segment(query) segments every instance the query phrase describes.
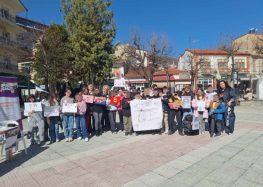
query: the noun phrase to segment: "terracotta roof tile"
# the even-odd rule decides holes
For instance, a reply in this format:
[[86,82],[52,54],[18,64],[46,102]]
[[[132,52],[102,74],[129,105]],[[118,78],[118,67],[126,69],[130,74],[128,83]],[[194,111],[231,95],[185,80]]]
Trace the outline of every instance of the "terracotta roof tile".
[[[227,52],[223,50],[213,49],[186,49],[186,51],[188,51],[194,54],[205,55],[225,55],[229,54]],[[245,52],[237,52],[236,55],[250,55],[249,53]]]

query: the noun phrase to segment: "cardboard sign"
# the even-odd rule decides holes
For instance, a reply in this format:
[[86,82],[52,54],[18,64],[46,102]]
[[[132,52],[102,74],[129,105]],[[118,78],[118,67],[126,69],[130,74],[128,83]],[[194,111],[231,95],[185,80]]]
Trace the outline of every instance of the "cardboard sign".
[[44,110],[44,117],[46,117],[59,116],[60,112],[60,107],[58,106],[47,106],[49,107],[45,107]]
[[63,103],[62,109],[62,113],[76,113],[77,111],[77,103]]
[[41,102],[26,102],[25,104],[24,102],[25,109],[25,113],[29,113],[33,111],[37,112],[41,112],[42,110],[42,106]]
[[182,108],[186,109],[190,109],[191,107],[191,96],[183,96],[181,97],[182,99]]
[[106,105],[106,97],[95,97],[94,102],[95,104],[100,105]]
[[140,100],[133,100],[130,102],[131,110],[132,123],[134,131],[141,131],[150,130],[161,129],[162,127],[163,112],[162,109],[162,103],[160,98],[156,99]]
[[94,103],[94,96],[90,95],[83,95],[83,100],[87,103]]
[[120,104],[120,96],[113,96],[111,97],[110,98],[110,104],[113,105],[119,106]]
[[205,102],[203,101],[199,101],[201,100],[197,101],[197,105],[198,105],[197,111],[202,112],[206,111],[205,110]]

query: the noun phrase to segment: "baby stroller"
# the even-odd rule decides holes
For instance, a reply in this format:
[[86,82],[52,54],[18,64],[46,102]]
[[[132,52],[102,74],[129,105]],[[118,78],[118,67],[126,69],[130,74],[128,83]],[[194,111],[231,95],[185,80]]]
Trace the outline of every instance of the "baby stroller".
[[192,112],[188,112],[190,113],[184,113],[182,122],[183,126],[183,131],[185,135],[197,135],[199,134],[199,130],[192,130],[192,128],[193,120],[194,116]]

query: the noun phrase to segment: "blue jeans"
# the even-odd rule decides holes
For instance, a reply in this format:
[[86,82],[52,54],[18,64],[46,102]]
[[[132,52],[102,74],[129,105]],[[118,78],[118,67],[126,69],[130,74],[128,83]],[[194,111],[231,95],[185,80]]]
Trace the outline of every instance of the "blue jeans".
[[49,133],[51,141],[54,141],[59,140],[59,130],[58,117],[56,116],[52,117],[50,117],[50,124]]
[[77,131],[77,137],[80,138],[78,137],[86,138],[88,137],[86,125],[85,115],[76,115],[75,118],[76,125]]
[[64,133],[65,138],[72,138],[73,123],[73,119],[74,119],[73,115],[63,115],[63,119]]

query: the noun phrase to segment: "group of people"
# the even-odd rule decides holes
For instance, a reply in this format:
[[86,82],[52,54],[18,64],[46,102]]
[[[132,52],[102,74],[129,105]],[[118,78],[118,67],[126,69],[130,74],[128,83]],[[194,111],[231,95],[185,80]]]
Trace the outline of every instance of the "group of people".
[[[211,137],[218,136],[223,132],[230,134],[234,132],[235,116],[234,112],[235,100],[235,95],[233,89],[227,85],[226,81],[220,81],[217,91],[213,89],[210,85],[205,93],[200,87],[193,91],[189,85],[182,90],[172,93],[167,87],[159,88],[155,85],[150,88],[145,88],[143,92],[135,90],[110,90],[109,85],[104,85],[101,91],[91,84],[81,90],[73,95],[71,89],[65,89],[65,95],[60,99],[54,94],[48,97],[45,93],[37,100],[34,95],[30,95],[28,101],[31,102],[41,102],[43,106],[62,106],[68,103],[77,103],[77,113],[69,113],[63,112],[60,116],[44,117],[43,112],[37,112],[33,111],[28,114],[29,132],[32,132],[34,127],[38,127],[38,134],[41,142],[50,140],[50,143],[59,142],[61,139],[59,132],[61,127],[64,132],[65,141],[69,142],[73,141],[73,137],[79,140],[83,140],[88,142],[90,137],[95,136],[100,136],[104,132],[109,130],[113,133],[117,133],[124,130],[126,136],[133,134],[132,118],[130,102],[134,99],[143,100],[161,98],[163,114],[161,117],[163,121],[163,127],[160,129],[154,129],[150,132],[153,133],[173,135],[177,130],[180,135],[191,134],[191,132],[196,132],[201,135],[208,131]],[[86,95],[105,98],[104,104],[93,102],[87,103],[83,97]],[[191,100],[191,108],[183,108],[182,96],[190,96]],[[192,115],[190,126],[198,123],[198,129],[186,131],[188,117]],[[205,108],[200,111],[199,102],[204,103]],[[112,103],[112,98],[118,98],[118,101]],[[76,137],[74,133],[74,123],[76,130]],[[134,132],[137,134],[145,132]],[[32,141],[32,136],[28,136],[30,137]]]

